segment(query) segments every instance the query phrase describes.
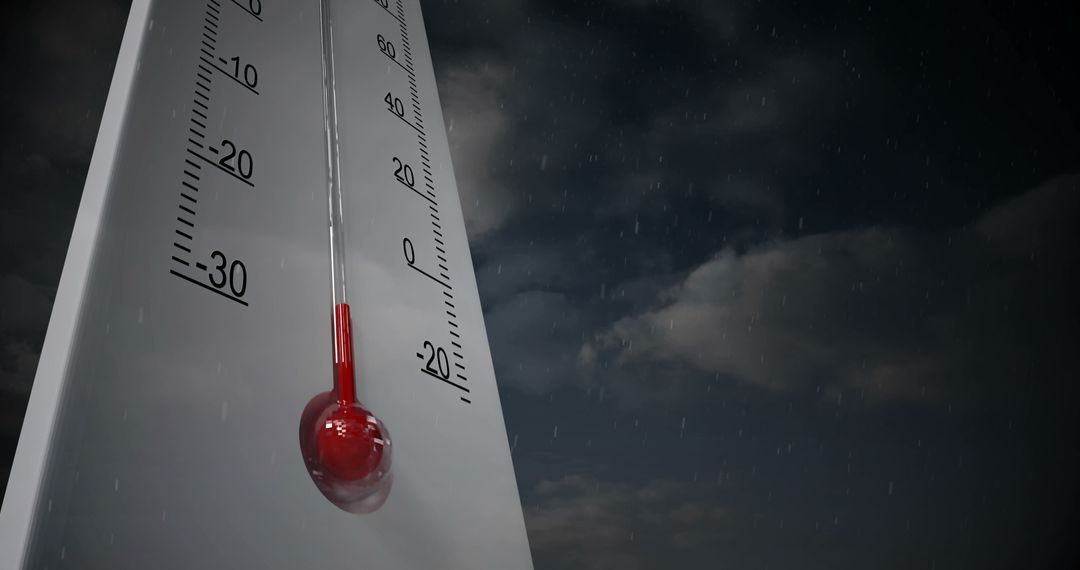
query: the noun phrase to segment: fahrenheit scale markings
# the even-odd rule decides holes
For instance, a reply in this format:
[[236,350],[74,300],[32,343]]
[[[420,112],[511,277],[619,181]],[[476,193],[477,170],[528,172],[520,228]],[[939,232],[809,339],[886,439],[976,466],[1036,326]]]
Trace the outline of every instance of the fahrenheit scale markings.
[[[424,340],[422,350],[415,354],[421,362],[421,372],[461,391],[460,400],[469,405],[471,398],[458,319],[455,313],[453,280],[450,273],[441,222],[439,201],[430,163],[427,134],[413,60],[407,20],[402,0],[395,0],[392,9],[389,0],[373,0],[376,5],[397,24],[401,58],[390,34],[378,34],[375,39],[378,49],[404,74],[408,84],[408,98],[411,113],[407,112],[402,100],[391,91],[387,92],[384,98],[387,110],[415,133],[422,176],[419,181],[411,164],[396,156],[392,158],[395,180],[427,203],[431,226],[431,238],[438,253],[436,269],[424,269],[417,264],[416,249],[408,236],[401,241],[406,265],[442,288],[445,321],[453,350],[449,351],[429,340]],[[416,183],[423,180],[422,188]]]

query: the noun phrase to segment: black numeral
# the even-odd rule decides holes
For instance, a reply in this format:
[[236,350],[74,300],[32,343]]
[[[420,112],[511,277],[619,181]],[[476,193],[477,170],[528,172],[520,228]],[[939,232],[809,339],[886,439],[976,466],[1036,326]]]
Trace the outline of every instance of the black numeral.
[[429,341],[424,341],[424,348],[430,352],[424,370],[429,373],[448,380],[450,376],[450,367],[448,357],[445,350],[441,347],[437,347]]
[[218,262],[210,273],[209,279],[211,284],[218,289],[224,289],[227,285],[232,294],[238,298],[243,296],[246,291],[247,281],[246,268],[242,262],[238,260],[234,260],[230,263],[226,256],[220,251],[215,250],[210,257],[215,261]]
[[405,112],[401,99],[393,96],[389,91],[384,98],[384,102],[386,102],[390,111],[403,119]]
[[229,59],[234,63],[233,76],[239,80],[242,80],[244,84],[253,89],[257,86],[258,76],[256,68],[250,64],[245,64],[241,65],[240,57],[235,56]]
[[400,182],[411,188],[415,186],[415,177],[411,166],[402,162],[398,157],[393,157],[393,160],[397,167],[394,173],[395,178]]
[[218,160],[218,164],[230,171],[236,172],[245,179],[251,179],[253,172],[253,160],[252,156],[248,151],[241,149],[238,150],[235,144],[228,139],[224,139],[221,144],[226,151],[224,155]]
[[382,34],[377,34],[377,43],[381,51],[390,58],[393,59],[396,57],[396,50],[392,42],[386,40]]

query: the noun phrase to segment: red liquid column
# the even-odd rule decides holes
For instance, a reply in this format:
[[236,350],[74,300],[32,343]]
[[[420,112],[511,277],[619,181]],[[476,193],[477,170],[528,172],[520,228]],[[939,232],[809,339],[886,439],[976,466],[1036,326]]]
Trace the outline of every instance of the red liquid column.
[[323,86],[327,157],[327,184],[330,263],[331,269],[333,390],[321,393],[312,398],[302,413],[299,431],[300,446],[307,469],[315,485],[330,502],[347,512],[360,513],[374,511],[386,501],[391,485],[391,443],[385,425],[359,403],[357,396],[356,367],[353,356],[351,311],[346,296],[346,255],[343,216],[343,186],[341,178],[334,71],[332,0],[321,0]]

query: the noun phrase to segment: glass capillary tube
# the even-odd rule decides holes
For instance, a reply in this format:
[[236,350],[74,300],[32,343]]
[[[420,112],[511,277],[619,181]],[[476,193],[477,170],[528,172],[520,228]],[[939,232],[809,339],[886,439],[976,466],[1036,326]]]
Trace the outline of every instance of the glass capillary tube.
[[345,236],[344,232],[339,140],[337,126],[337,112],[332,19],[329,0],[320,0],[322,66],[327,168],[330,261],[331,273],[331,295],[333,307],[334,371],[335,393],[339,402],[345,405],[356,403],[356,395],[352,348],[351,319],[346,290]]
[[318,393],[309,401],[301,415],[299,435],[301,452],[312,480],[325,497],[342,510],[353,513],[373,512],[387,499],[391,483],[391,443],[385,425],[357,400],[350,310],[346,294],[346,247],[343,207],[343,187],[336,90],[333,24],[330,6],[334,0],[320,0],[320,22],[324,108],[324,125],[326,136],[326,172],[331,278],[334,391]]

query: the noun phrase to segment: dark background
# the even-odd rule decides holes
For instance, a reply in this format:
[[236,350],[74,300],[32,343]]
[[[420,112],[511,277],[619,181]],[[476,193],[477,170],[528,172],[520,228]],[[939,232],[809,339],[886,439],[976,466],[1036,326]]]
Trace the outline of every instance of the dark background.
[[[1078,568],[1080,442],[1078,428],[1078,222],[1080,218],[1079,5],[1066,2],[850,2],[461,0],[423,5],[536,568]],[[6,480],[127,14],[125,1],[8,2],[1,10],[0,187],[0,481]]]

